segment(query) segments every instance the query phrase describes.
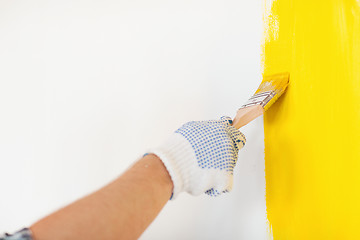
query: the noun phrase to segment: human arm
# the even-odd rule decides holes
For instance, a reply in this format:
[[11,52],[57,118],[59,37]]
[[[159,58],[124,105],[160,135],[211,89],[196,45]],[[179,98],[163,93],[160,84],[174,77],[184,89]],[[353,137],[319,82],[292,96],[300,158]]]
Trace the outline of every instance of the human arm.
[[[89,195],[35,223],[31,228],[35,240],[64,239],[137,239],[160,211],[169,198],[174,199],[182,192],[187,192],[193,195],[205,193],[211,196],[216,196],[231,190],[233,182],[233,171],[238,158],[238,152],[245,144],[245,136],[232,125],[232,120],[228,117],[224,117],[219,120],[201,121],[194,121],[185,124],[180,128],[162,145],[150,151],[148,155],[139,160],[120,177],[108,185],[94,193]],[[21,238],[11,238],[18,240]]]
[[171,195],[173,186],[171,179],[161,160],[155,155],[149,154],[139,160],[117,179],[101,189],[77,201],[33,224],[30,228],[33,234],[34,240],[48,240],[85,239],[89,240],[96,239],[137,239],[158,214],[169,199]]

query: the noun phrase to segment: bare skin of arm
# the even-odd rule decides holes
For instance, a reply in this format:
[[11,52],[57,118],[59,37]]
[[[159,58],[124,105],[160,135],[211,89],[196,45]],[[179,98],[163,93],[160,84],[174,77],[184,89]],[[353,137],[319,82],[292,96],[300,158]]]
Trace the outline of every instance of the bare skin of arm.
[[169,175],[165,167],[159,158],[154,155],[147,155],[138,161],[121,176],[106,186],[95,192],[65,207],[33,224],[30,228],[33,233],[35,240],[46,240],[85,239],[89,240],[98,239],[138,239],[148,226],[155,218],[167,202],[171,196],[173,184]]

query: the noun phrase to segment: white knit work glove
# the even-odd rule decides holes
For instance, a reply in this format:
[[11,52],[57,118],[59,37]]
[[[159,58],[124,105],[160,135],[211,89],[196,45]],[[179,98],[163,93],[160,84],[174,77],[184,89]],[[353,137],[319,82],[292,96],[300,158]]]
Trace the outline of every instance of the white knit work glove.
[[173,192],[171,199],[175,199],[179,193],[185,191],[193,195],[199,195],[205,193],[211,196],[216,196],[220,194],[231,190],[233,182],[233,170],[236,164],[238,157],[238,152],[244,145],[246,141],[245,136],[238,130],[229,124],[233,123],[230,117],[223,117],[219,120],[201,121],[195,121],[186,123],[180,128],[161,146],[149,152],[158,156],[164,164],[170,175],[174,185]]

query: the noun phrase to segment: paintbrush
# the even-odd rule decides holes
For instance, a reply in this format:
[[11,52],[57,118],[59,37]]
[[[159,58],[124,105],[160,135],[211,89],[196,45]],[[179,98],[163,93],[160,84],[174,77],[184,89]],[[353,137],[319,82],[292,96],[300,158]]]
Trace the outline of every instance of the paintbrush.
[[263,80],[258,88],[252,97],[243,105],[239,108],[235,117],[233,121],[233,126],[238,129],[245,125],[256,118],[261,115],[282,95],[286,89],[288,85],[289,81],[289,73],[280,73],[274,75],[264,76]]

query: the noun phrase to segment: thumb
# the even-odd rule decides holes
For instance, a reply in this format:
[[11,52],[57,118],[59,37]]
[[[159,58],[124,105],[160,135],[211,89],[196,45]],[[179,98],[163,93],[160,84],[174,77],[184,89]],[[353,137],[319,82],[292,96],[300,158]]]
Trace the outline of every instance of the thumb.
[[245,145],[246,141],[245,135],[237,129],[230,124],[232,124],[232,120],[230,117],[226,116],[222,116],[219,120],[227,126],[227,130],[230,137],[233,141],[237,150],[239,150]]
[[228,125],[228,133],[230,137],[233,141],[237,150],[239,150],[244,147],[245,143],[246,143],[246,139],[244,134],[234,127],[230,125],[229,127]]

